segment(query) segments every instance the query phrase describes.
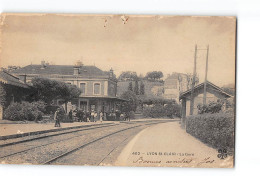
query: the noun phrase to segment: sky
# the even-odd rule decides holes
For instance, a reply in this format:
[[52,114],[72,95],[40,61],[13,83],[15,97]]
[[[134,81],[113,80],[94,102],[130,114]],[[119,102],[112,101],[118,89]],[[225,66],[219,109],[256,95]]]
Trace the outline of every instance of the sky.
[[103,70],[107,71],[112,67],[117,76],[124,71],[134,71],[138,74],[145,74],[150,71],[162,71],[165,77],[172,72],[189,73],[193,73],[195,44],[198,48],[197,59],[197,73],[200,79],[200,83],[204,81],[206,60],[206,48],[209,44],[209,53],[208,80],[219,86],[235,83],[235,58],[236,36],[236,17],[170,16],[106,15],[81,15],[59,14],[2,14],[1,21],[1,42],[0,67],[7,67],[8,65],[25,66],[31,64],[40,64],[42,60],[57,65],[73,65],[80,59],[84,65],[94,65]]

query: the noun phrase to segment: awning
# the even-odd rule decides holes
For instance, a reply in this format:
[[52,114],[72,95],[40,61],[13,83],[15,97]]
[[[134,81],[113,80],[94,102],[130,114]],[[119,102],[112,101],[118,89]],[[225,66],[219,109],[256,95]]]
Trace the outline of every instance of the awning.
[[7,84],[19,87],[26,88],[30,88],[30,86],[20,81],[19,78],[18,78],[3,70],[1,71],[0,72],[0,82],[4,84]]

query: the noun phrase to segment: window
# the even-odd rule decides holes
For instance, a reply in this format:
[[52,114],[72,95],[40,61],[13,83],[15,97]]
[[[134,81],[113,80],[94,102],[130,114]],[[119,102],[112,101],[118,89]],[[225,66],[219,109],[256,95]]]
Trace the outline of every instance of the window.
[[100,91],[101,88],[100,83],[94,83],[94,94],[101,94],[101,89]]
[[85,83],[80,83],[80,89],[83,95],[84,93],[85,95]]

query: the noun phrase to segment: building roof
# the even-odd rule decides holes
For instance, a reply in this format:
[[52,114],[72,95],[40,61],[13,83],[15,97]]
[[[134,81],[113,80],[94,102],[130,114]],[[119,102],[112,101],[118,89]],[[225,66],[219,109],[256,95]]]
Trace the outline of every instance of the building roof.
[[26,84],[20,81],[18,77],[16,77],[13,75],[4,70],[0,71],[0,82],[5,84],[9,84],[11,85],[20,87],[24,88],[28,88],[30,87]]
[[[227,93],[222,89],[214,84],[208,81],[206,83],[207,85],[207,89],[208,87],[209,86],[215,90],[219,92],[228,98],[233,96]],[[181,99],[191,94],[191,89],[190,89],[186,91],[181,93],[179,99]],[[200,84],[199,84],[194,87],[194,91],[198,90],[199,89],[204,88],[204,86],[205,82],[204,82]]]
[[[27,66],[26,66],[16,70],[13,70],[12,73],[17,74],[44,74],[51,75],[49,74],[68,75],[74,75],[74,66],[72,65],[45,65],[45,67],[42,67],[42,65],[29,65]],[[80,68],[80,72],[79,76],[98,77],[102,77],[107,78],[108,76],[108,74],[103,71],[95,66],[81,66]]]
[[166,79],[165,80],[165,81],[174,79],[178,79],[180,74],[181,73],[173,72],[172,74],[168,74]]

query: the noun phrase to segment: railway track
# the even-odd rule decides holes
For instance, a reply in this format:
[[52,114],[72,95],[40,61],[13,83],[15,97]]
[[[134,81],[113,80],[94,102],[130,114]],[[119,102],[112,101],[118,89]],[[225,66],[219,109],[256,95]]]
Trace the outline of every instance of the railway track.
[[[116,131],[106,135],[93,140],[89,142],[78,146],[70,150],[52,158],[47,161],[39,164],[45,165],[54,163],[55,161],[59,159],[75,152],[87,146],[104,139],[112,136],[122,132],[125,131],[135,128],[140,127],[146,125],[152,125],[162,123],[167,123],[164,121],[165,122],[160,121],[162,122],[157,122],[149,123],[138,125],[131,127]],[[115,146],[106,156],[106,157],[102,158],[102,160],[97,164],[99,165],[107,156],[111,153],[122,143],[128,139],[128,137],[124,139],[120,144]]]
[[[51,164],[55,162],[57,160],[75,152],[85,147],[95,143],[104,139],[115,135],[128,130],[143,126],[151,125],[168,122],[169,121],[160,121],[146,122],[142,122],[138,121],[140,122],[125,122],[121,124],[124,125],[122,124],[132,125],[129,127],[124,127],[124,128],[99,137],[88,141],[85,143],[81,143],[81,144],[71,148],[70,149],[42,162],[36,163],[41,164]],[[79,140],[84,138],[84,136],[87,136],[91,133],[82,133],[84,134],[79,134],[75,136],[70,137],[63,139],[55,140],[42,145],[39,145],[31,147],[18,151],[10,153],[6,155],[0,156],[0,159],[6,159],[4,158],[14,157],[17,155],[24,153],[29,152],[32,150],[54,144],[62,142],[68,142],[71,140],[75,140],[76,138],[80,138],[77,140],[82,142],[83,141]],[[107,127],[120,126],[120,123],[116,124],[102,125],[101,126],[90,128],[76,130],[63,132],[57,134],[53,134],[48,136],[42,136],[31,138],[33,139],[28,139],[14,143],[13,145],[15,146],[17,144],[29,142],[34,140],[57,136],[64,134],[74,133],[87,131],[90,132],[96,129],[100,129],[101,131]],[[116,148],[119,146],[115,146],[107,155],[108,156]],[[103,161],[106,157],[103,157],[99,164]],[[121,142],[123,142],[128,139],[126,137],[126,139]]]
[[[0,160],[2,158],[4,158],[18,154],[34,149],[44,146],[45,146],[56,143],[72,139],[73,138],[75,138],[87,135],[89,133],[85,134],[87,133],[83,134],[82,134],[75,136],[69,137],[64,139],[58,140],[45,144],[36,146],[22,150],[21,150],[17,152],[13,152],[13,153],[2,156],[0,156]],[[32,138],[34,139],[29,139],[13,143],[15,144],[13,145],[21,143],[28,142],[35,140],[44,139],[42,138],[52,137],[60,135],[67,134],[75,132],[85,131],[101,128],[115,126],[118,124],[111,124],[113,125],[108,125],[96,127],[84,129],[73,131],[61,133],[47,136]],[[10,145],[9,143],[8,145],[4,145],[6,146]]]
[[[66,130],[62,132],[53,132],[53,134],[45,134],[47,133],[31,136],[29,136],[23,137],[27,139],[9,139],[13,142],[8,142],[0,144],[0,147],[3,147],[17,144],[21,143],[28,142],[35,140],[37,140],[45,138],[57,136],[66,134],[78,132],[83,131],[94,129],[110,126],[114,126],[119,124],[101,124],[98,126],[90,127],[88,126],[83,128],[77,129],[72,129]],[[7,141],[9,141],[8,139]]]

